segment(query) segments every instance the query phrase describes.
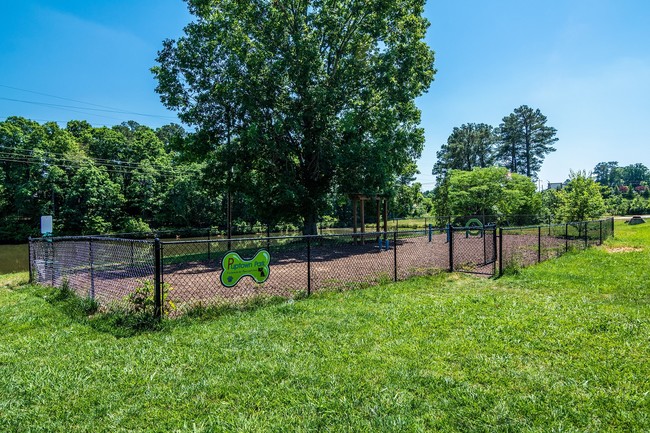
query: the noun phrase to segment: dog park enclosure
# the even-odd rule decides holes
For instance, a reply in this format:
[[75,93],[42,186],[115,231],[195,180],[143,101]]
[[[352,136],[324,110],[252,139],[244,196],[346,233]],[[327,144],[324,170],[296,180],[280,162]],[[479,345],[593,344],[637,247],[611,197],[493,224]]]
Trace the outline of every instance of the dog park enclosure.
[[[566,252],[600,244],[613,233],[613,219],[574,223],[520,227],[499,227],[493,226],[436,228],[429,226],[419,230],[303,236],[262,237],[238,239],[142,240],[93,236],[30,239],[30,279],[37,283],[59,287],[66,286],[82,297],[88,297],[107,307],[125,304],[129,295],[143,286],[151,287],[158,315],[163,302],[172,301],[178,315],[196,306],[237,305],[259,297],[278,296],[288,298],[306,296],[319,291],[358,288],[385,281],[398,281],[414,276],[446,271],[468,272],[490,276],[503,273],[508,267],[529,265],[558,256]],[[229,288],[221,283],[222,259],[227,252],[237,252],[243,259],[251,259],[260,249],[270,253],[269,276],[262,284],[247,276]]]

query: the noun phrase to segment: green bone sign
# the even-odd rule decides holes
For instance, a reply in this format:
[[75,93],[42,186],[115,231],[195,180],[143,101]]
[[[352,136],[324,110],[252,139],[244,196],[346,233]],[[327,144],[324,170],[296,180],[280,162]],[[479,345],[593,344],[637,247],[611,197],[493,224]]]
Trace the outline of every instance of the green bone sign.
[[227,287],[234,287],[243,277],[248,276],[252,277],[257,283],[263,283],[268,279],[270,271],[270,255],[268,251],[264,250],[259,250],[253,259],[247,260],[243,259],[237,252],[230,252],[225,255],[222,260],[222,272],[220,278],[222,284]]

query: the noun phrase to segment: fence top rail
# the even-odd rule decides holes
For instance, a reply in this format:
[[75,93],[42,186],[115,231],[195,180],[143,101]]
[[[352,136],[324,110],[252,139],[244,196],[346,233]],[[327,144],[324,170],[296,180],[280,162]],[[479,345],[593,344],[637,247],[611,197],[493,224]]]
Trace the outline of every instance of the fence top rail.
[[[532,229],[545,228],[557,226],[561,226],[559,225],[551,225],[545,224],[547,225],[535,225],[521,226],[517,226],[513,227],[507,226],[499,227],[504,231],[510,231],[523,230]],[[565,224],[560,225],[563,227],[564,225]]]
[[[492,230],[498,228],[497,224],[496,224],[490,223],[492,224],[486,224],[482,226],[470,226],[472,227],[464,226],[450,226],[450,228],[454,231],[475,230]],[[444,227],[439,229],[443,230],[446,230],[445,226]]]
[[[370,237],[383,236],[391,234],[403,235],[407,234],[428,233],[429,227],[419,229],[394,231],[366,232],[356,232],[308,235],[281,236],[263,237],[225,238],[180,240],[160,240],[161,244],[219,243],[230,242],[261,241],[284,240],[292,239],[302,240],[328,238],[359,237]],[[51,237],[29,238],[30,242],[86,241],[90,240],[100,242],[118,242],[140,244],[154,244],[156,238],[144,239],[136,239],[120,237],[116,237],[112,235],[81,235],[79,236],[61,236]],[[526,226],[519,226],[513,227],[494,224],[487,224],[482,227],[448,226],[454,231],[470,230],[490,230],[499,228],[505,231],[510,231],[536,228],[541,227],[563,227],[566,225],[575,225],[613,221],[613,217],[603,219],[553,224],[542,224]],[[430,226],[431,230],[436,231],[445,231],[448,227]]]
[[153,244],[155,240],[149,239],[136,239],[118,238],[102,236],[96,236],[64,236],[50,237],[30,238],[30,242],[39,242],[82,241],[112,242],[135,243],[149,244]]
[[504,231],[510,231],[530,229],[541,228],[565,227],[567,225],[575,226],[580,225],[594,223],[606,222],[611,220],[611,218],[606,219],[594,220],[583,221],[579,221],[563,223],[549,224],[544,224],[524,226],[514,226],[516,227],[505,226],[499,227]]
[[419,230],[379,232],[354,232],[338,234],[301,235],[297,236],[258,237],[246,238],[239,238],[201,239],[165,241],[161,240],[160,243],[164,245],[183,244],[219,243],[238,242],[264,241],[283,240],[314,240],[326,238],[339,238],[362,237],[373,237],[387,235],[397,233],[396,235],[414,233],[424,233],[428,231],[428,229],[419,229]]

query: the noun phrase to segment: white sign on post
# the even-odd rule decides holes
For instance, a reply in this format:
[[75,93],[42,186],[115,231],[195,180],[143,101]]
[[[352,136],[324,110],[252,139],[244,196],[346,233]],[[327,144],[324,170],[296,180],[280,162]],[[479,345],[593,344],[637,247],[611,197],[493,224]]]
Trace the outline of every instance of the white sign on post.
[[53,217],[48,215],[49,216],[41,216],[41,231],[42,235],[51,234],[52,234],[53,230]]

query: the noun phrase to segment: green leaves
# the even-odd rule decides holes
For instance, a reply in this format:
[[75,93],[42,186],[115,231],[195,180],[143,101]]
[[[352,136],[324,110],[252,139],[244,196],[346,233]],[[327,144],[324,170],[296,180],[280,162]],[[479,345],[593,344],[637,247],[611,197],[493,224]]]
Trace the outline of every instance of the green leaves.
[[559,191],[558,195],[560,203],[559,214],[561,220],[565,222],[584,221],[599,217],[604,213],[605,209],[604,202],[600,192],[600,187],[586,172],[582,171],[575,172],[571,171],[569,181],[565,188]]
[[[424,139],[413,100],[428,88],[433,77],[433,53],[423,40],[428,23],[422,16],[423,0],[379,1],[311,1],[297,3],[257,1],[222,1],[217,3],[194,0],[187,3],[196,20],[185,28],[185,35],[176,41],[165,41],[152,71],[158,80],[157,91],[165,105],[178,111],[183,122],[196,126],[220,158],[223,176],[229,171],[233,184],[255,185],[245,193],[275,215],[301,215],[306,222],[315,220],[325,208],[327,195],[336,192],[384,192],[421,152]],[[366,170],[367,154],[377,158]]]
[[493,165],[495,161],[495,146],[497,138],[493,127],[484,123],[478,124],[470,123],[454,128],[446,143],[442,145],[441,150],[437,152],[436,156],[438,160],[434,166],[433,170],[433,174],[444,177],[448,171],[453,169],[460,170],[471,170],[476,167],[483,168],[488,167]]
[[443,215],[460,216],[475,215],[503,216],[507,218],[514,216],[536,215],[539,211],[541,206],[541,199],[535,191],[535,185],[529,178],[516,174],[510,174],[507,169],[499,167],[491,167],[487,168],[475,168],[471,171],[452,170],[438,189],[437,204],[437,215]]
[[531,178],[535,178],[547,154],[556,150],[552,146],[558,139],[556,135],[557,130],[546,125],[547,119],[538,108],[534,110],[526,105],[522,105],[511,114],[503,118],[498,130],[499,140],[499,146],[497,150],[497,156],[505,166],[509,168],[511,172],[523,174]]
[[55,234],[91,234],[130,230],[139,227],[169,225],[208,226],[214,218],[218,196],[205,192],[204,165],[191,165],[188,161],[186,143],[193,143],[179,125],[168,125],[156,131],[132,121],[112,127],[95,128],[83,121],[71,121],[64,130],[53,123],[42,124],[17,117],[12,117],[0,123],[0,240],[23,241],[29,236],[38,234],[39,215],[54,215]]

